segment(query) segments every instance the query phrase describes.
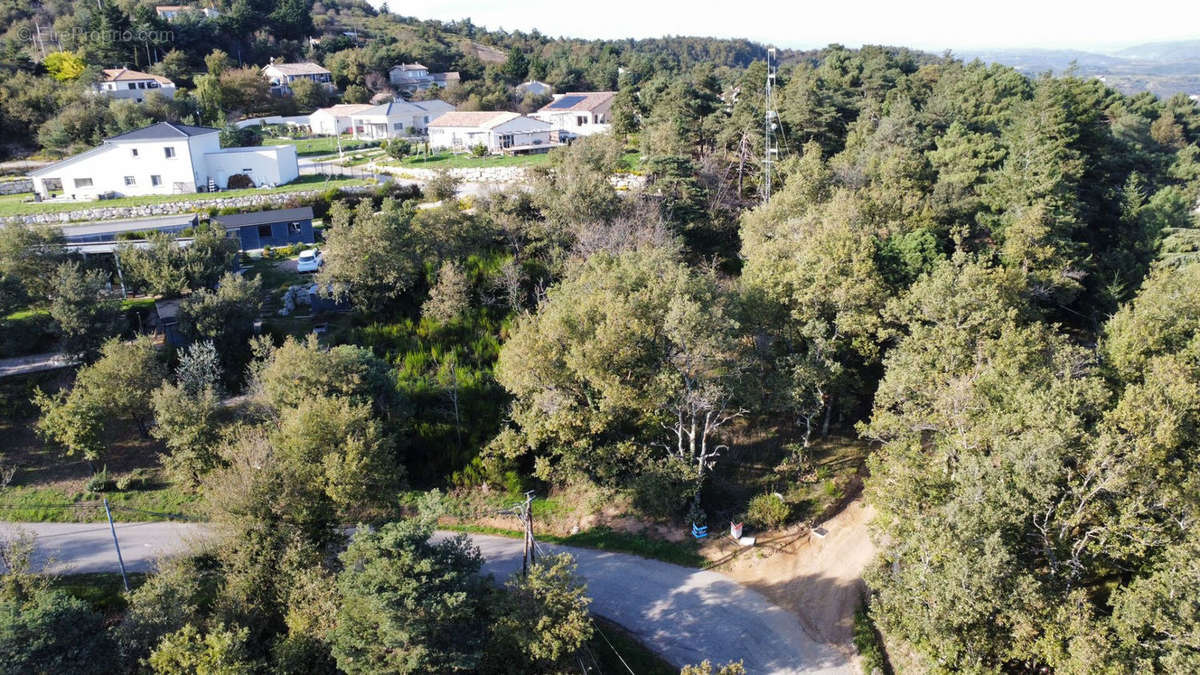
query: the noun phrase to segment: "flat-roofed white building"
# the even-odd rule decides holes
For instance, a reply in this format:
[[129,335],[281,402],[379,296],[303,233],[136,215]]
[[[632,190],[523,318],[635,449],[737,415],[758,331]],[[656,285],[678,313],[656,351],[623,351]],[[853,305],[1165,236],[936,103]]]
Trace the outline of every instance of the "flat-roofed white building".
[[300,174],[294,145],[265,146],[246,148],[220,148],[218,129],[162,122],[106,139],[100,146],[31,172],[35,192],[45,199],[50,196],[51,184],[60,184],[63,196],[73,199],[92,199],[104,196],[122,196],[193,193],[210,187],[225,188],[231,175],[246,174],[255,185],[280,184],[292,181]]
[[556,134],[548,123],[512,112],[495,111],[447,112],[429,123],[428,134],[430,147],[437,149],[467,149],[481,144],[487,147],[489,152],[526,152],[537,151],[558,145]]

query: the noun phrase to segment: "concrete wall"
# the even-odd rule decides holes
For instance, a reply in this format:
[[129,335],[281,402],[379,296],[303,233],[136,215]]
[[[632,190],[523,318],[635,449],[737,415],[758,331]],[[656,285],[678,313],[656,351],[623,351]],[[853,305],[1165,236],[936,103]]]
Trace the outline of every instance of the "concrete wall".
[[241,173],[248,175],[257,187],[265,184],[278,185],[288,183],[298,177],[299,171],[295,145],[281,145],[250,148],[229,148],[205,155],[205,171],[204,184],[211,178],[216,181],[217,187],[223,189],[227,187],[230,176]]

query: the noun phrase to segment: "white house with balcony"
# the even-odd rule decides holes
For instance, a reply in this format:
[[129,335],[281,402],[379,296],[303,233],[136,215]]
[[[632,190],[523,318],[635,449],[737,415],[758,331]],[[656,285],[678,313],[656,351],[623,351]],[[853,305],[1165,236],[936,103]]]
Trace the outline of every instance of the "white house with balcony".
[[427,67],[419,63],[410,64],[399,64],[391,68],[389,72],[389,80],[392,85],[403,91],[411,92],[428,89],[437,86],[441,88],[459,84],[461,75],[455,71],[436,73],[431,73]]
[[36,194],[47,199],[52,191],[61,190],[62,197],[75,200],[93,199],[105,196],[165,195],[226,188],[230,177],[239,174],[246,175],[255,186],[283,184],[296,179],[300,173],[294,145],[220,148],[218,129],[163,122],[106,139],[100,146],[30,173]]
[[330,71],[315,63],[277,63],[273,61],[260,71],[270,84],[272,93],[279,95],[292,95],[291,85],[298,80],[307,79],[323,86],[330,91],[335,89]]
[[466,150],[482,144],[492,153],[515,153],[544,151],[558,145],[557,135],[547,123],[512,112],[495,111],[491,112],[480,111],[476,112],[448,112],[433,120],[428,127],[429,147],[437,149]]
[[616,92],[571,92],[554,95],[552,101],[530,116],[548,123],[556,130],[582,136],[607,131],[611,128],[611,108]]
[[132,100],[141,104],[149,93],[156,92],[169,99],[173,99],[176,91],[175,83],[168,78],[123,68],[103,70],[99,80],[92,85],[93,93],[115,99]]
[[377,140],[425,133],[430,122],[444,114],[455,110],[454,105],[438,100],[407,102],[400,99],[377,105],[351,115],[351,125],[355,138],[369,140]]

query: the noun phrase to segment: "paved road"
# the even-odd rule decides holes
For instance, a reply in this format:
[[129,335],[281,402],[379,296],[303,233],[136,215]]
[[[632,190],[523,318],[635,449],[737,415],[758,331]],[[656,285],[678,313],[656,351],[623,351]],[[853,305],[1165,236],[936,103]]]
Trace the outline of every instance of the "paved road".
[[38,372],[68,367],[75,364],[75,360],[61,353],[46,353],[12,358],[0,359],[0,378],[4,377]]
[[[574,555],[589,587],[593,611],[620,624],[677,667],[709,659],[715,662],[743,659],[748,673],[857,673],[857,669],[847,656],[829,644],[815,641],[804,632],[795,616],[770,603],[766,598],[718,573],[692,569],[620,553],[547,545],[549,551],[566,551]],[[90,572],[118,570],[111,535],[106,523],[92,524],[0,524],[0,533],[17,525],[38,535],[37,565],[44,565],[47,559],[55,560],[52,571]],[[178,553],[205,535],[204,525],[173,523],[127,523],[116,526],[127,568],[133,571],[148,571],[157,555]],[[485,571],[503,579],[520,568],[522,541],[503,537],[472,535],[472,539],[486,558]],[[436,536],[442,539],[453,534],[440,532]]]

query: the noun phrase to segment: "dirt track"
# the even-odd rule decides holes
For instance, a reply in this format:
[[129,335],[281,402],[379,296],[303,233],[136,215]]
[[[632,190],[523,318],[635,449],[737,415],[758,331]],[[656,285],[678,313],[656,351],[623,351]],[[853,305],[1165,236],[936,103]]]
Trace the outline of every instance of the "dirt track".
[[[876,549],[870,538],[867,525],[875,513],[860,497],[823,525],[828,534],[823,538],[790,530],[762,537],[754,549],[744,549],[718,569],[737,581],[762,593],[775,603],[797,615],[806,631],[814,638],[852,651],[853,614],[860,602],[863,589],[862,573],[875,555]],[[736,544],[729,539],[724,547],[730,554],[736,550]]]

